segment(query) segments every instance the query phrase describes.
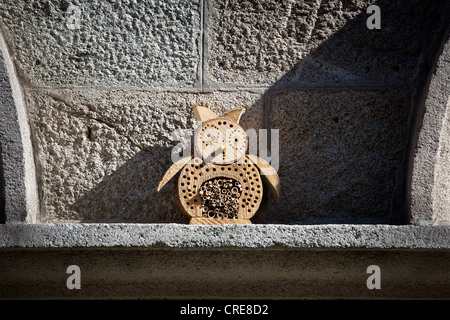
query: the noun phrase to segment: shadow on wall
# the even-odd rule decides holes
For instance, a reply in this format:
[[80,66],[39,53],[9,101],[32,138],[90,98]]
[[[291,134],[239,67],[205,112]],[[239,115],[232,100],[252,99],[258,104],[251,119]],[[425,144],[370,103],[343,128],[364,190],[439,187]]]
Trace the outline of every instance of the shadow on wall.
[[[266,92],[266,105],[269,110],[266,126],[280,129],[280,144],[281,156],[279,173],[283,187],[282,197],[278,200],[271,199],[261,212],[261,221],[288,223],[375,223],[402,224],[407,222],[405,203],[407,161],[409,154],[409,144],[411,129],[414,124],[415,103],[414,86],[422,80],[417,78],[427,61],[423,61],[434,41],[440,41],[448,20],[448,3],[441,1],[428,2],[420,1],[376,1],[382,12],[381,30],[369,30],[365,24],[370,15],[364,11],[347,21],[337,32],[330,36],[313,31],[311,35],[320,45],[314,49]],[[315,26],[326,20],[327,10],[320,8]]]
[[[268,89],[262,97],[264,108],[264,127],[280,129],[280,163],[279,174],[282,185],[282,196],[278,200],[267,194],[260,208],[253,219],[254,223],[312,224],[317,223],[377,223],[400,224],[406,222],[404,203],[409,136],[413,118],[412,88],[422,58],[439,33],[447,4],[443,1],[379,1],[375,3],[382,9],[381,30],[368,30],[366,20],[370,15],[365,12],[350,15],[359,8],[351,1],[342,1],[345,11],[350,14],[333,20],[343,25],[325,27],[334,11],[332,3],[320,5],[311,30],[300,31],[295,15],[279,32],[283,39],[302,41],[307,38],[305,54],[297,62],[293,61],[282,77]],[[169,183],[160,193],[156,193],[156,186],[170,165],[170,148],[155,147],[155,150],[141,151],[84,195],[76,200],[71,209],[81,214],[86,222],[187,222],[177,207],[174,188]],[[250,39],[243,32],[221,29],[232,34],[230,40],[245,43]],[[151,154],[161,155],[161,165],[155,165]],[[276,62],[276,54],[259,56]],[[259,31],[262,36],[268,26],[260,25]],[[245,10],[238,1],[234,10]],[[229,64],[230,73],[234,70],[233,59]],[[249,64],[248,69],[258,69],[260,61],[257,66]]]
[[[107,176],[99,183],[73,204],[69,209],[82,214],[82,222],[106,222],[110,223],[119,222],[141,222],[164,223],[168,222],[179,223],[185,223],[189,220],[179,212],[174,195],[174,185],[170,184],[160,192],[156,193],[156,187],[163,176],[166,168],[170,167],[170,155],[171,149],[163,147],[155,147],[145,151],[140,151],[111,175]],[[152,159],[153,154],[168,155],[168,161],[163,161],[164,168]]]
[[4,223],[6,222],[5,211],[5,192],[4,188],[5,184],[4,177],[3,161],[1,156],[2,154],[2,146],[0,142],[0,223]]

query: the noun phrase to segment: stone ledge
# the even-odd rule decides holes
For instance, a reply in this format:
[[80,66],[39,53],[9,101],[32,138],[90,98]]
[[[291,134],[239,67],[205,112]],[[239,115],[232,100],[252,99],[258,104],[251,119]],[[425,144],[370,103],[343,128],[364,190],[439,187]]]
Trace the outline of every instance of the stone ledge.
[[128,224],[124,223],[108,224],[27,224],[16,223],[0,225],[0,248],[155,248],[294,248],[298,249],[319,248],[330,248],[334,249],[345,248],[390,249],[450,249],[450,226],[378,225],[278,225],[274,224],[266,225],[231,225],[209,226],[174,224]]

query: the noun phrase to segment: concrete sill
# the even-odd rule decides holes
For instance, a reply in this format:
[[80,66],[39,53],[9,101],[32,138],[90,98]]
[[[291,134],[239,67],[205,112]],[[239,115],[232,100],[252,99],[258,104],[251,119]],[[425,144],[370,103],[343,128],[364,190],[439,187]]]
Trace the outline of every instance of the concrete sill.
[[[244,225],[198,226],[178,224],[12,224],[0,225],[0,299],[142,299],[342,299],[445,299],[449,298],[450,227],[375,225]],[[66,284],[69,275],[66,271],[69,265],[78,265],[81,271],[81,290],[69,290]],[[381,290],[372,290],[367,287],[367,268],[372,265],[380,266],[381,274]]]
[[337,249],[341,248],[420,249],[450,249],[450,226],[376,225],[279,225],[275,224],[265,225],[229,225],[209,226],[174,224],[131,224],[123,223],[103,224],[99,223],[87,224],[57,223],[59,224],[8,224],[0,225],[0,248],[109,248],[113,247],[124,248],[263,248],[328,248]]

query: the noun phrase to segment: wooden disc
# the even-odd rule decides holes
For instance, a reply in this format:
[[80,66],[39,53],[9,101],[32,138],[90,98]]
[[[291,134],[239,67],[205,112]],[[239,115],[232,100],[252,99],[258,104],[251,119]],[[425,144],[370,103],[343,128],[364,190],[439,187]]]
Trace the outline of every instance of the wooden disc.
[[259,207],[263,196],[263,184],[257,167],[249,161],[246,157],[239,163],[235,163],[228,165],[216,165],[204,163],[201,159],[196,157],[186,164],[180,173],[177,184],[177,197],[179,206],[182,212],[187,216],[191,218],[195,217],[199,218],[203,217],[202,212],[202,198],[199,192],[203,183],[209,180],[221,177],[233,179],[239,182],[242,186],[242,193],[239,199],[238,207],[238,219],[249,219],[255,214]]
[[248,139],[246,132],[237,122],[224,118],[217,118],[204,122],[202,125],[197,131],[195,138],[195,146],[198,153],[206,163],[219,164],[229,164],[237,162],[240,159],[244,158],[247,149]]

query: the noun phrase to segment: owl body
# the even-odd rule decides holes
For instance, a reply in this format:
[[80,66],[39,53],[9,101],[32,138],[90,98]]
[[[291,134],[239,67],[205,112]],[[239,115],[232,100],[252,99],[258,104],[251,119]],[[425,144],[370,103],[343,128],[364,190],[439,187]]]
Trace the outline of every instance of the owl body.
[[217,165],[204,162],[201,158],[195,157],[186,164],[180,173],[177,184],[177,197],[179,206],[181,210],[187,217],[191,218],[191,223],[202,224],[224,224],[228,223],[241,224],[246,224],[250,223],[250,219],[257,211],[261,202],[263,193],[263,186],[260,174],[258,169],[247,157],[240,163],[233,163],[225,165]]
[[176,194],[179,207],[183,214],[190,218],[190,224],[251,224],[250,220],[259,208],[263,194],[263,185],[260,171],[264,176],[272,192],[279,198],[280,185],[278,176],[274,169],[264,160],[254,155],[246,154],[248,143],[248,137],[243,128],[239,125],[239,120],[245,109],[236,109],[229,112],[220,117],[209,109],[201,106],[195,106],[194,112],[197,119],[201,124],[196,133],[194,140],[196,155],[184,158],[173,164],[165,174],[158,187],[158,191],[176,174],[180,172],[176,186]]

